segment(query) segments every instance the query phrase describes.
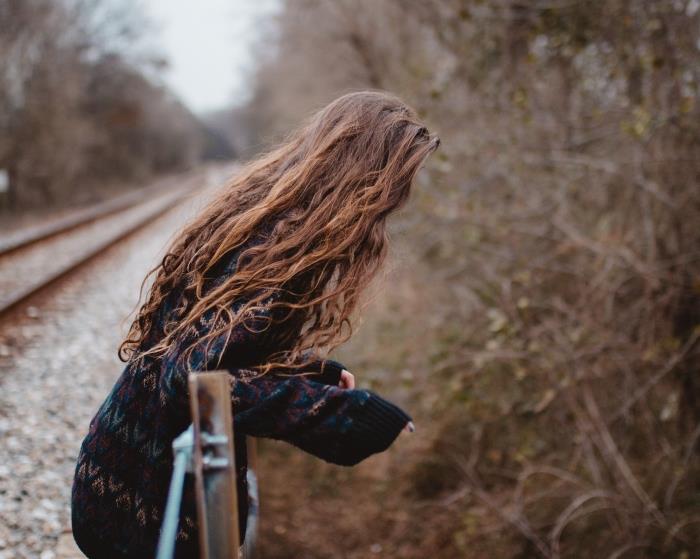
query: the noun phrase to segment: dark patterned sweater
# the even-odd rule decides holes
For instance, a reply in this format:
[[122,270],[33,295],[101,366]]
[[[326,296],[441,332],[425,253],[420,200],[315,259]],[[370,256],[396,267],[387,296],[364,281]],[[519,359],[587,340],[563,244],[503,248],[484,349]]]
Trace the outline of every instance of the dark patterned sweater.
[[[187,370],[179,361],[179,351],[202,336],[210,325],[211,316],[207,316],[163,358],[147,356],[129,363],[93,419],[80,449],[72,490],[72,524],[74,539],[89,558],[152,558],[155,554],[173,463],[171,443],[191,422],[188,398]],[[244,536],[248,508],[246,478],[247,465],[245,436],[267,437],[286,441],[331,463],[349,466],[388,448],[410,419],[401,409],[368,390],[348,390],[337,387],[343,365],[330,359],[317,359],[301,371],[317,373],[313,375],[282,376],[274,371],[262,377],[256,376],[253,369],[283,345],[272,326],[263,333],[252,333],[243,326],[234,329],[230,337],[216,339],[210,351],[197,347],[190,362],[192,370],[199,371],[224,368],[230,372],[233,413],[241,540]],[[175,557],[199,557],[193,480],[188,474],[185,485]],[[174,288],[159,313],[161,327],[183,295]],[[221,276],[235,272],[237,258],[234,253],[219,270]],[[238,310],[244,301],[237,301],[234,310]]]

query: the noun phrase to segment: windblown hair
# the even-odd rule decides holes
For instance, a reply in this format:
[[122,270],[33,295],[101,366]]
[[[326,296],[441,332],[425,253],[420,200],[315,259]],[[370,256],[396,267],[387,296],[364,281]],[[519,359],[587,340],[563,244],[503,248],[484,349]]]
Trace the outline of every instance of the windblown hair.
[[[439,146],[439,137],[430,134],[412,109],[395,96],[380,91],[364,91],[345,94],[311,117],[309,121],[274,150],[245,165],[205,210],[178,234],[160,264],[146,277],[156,276],[118,354],[124,362],[147,354],[164,355],[206,314],[213,326],[202,339],[193,341],[184,353],[192,352],[194,345],[228,335],[241,323],[250,329],[247,320],[270,308],[287,310],[280,323],[295,315],[290,324],[303,324],[303,328],[288,332],[289,348],[261,368],[266,373],[272,366],[293,369],[303,364],[302,352],[323,348],[331,350],[350,338],[352,331],[350,316],[362,291],[381,267],[387,248],[386,217],[406,202],[413,178],[429,154]],[[242,249],[237,270],[209,289],[209,275],[216,264],[237,249]],[[179,305],[162,329],[158,325],[159,309],[173,288],[183,290]],[[244,244],[264,232],[262,240],[249,247]],[[244,305],[234,312],[235,301],[245,301]]]

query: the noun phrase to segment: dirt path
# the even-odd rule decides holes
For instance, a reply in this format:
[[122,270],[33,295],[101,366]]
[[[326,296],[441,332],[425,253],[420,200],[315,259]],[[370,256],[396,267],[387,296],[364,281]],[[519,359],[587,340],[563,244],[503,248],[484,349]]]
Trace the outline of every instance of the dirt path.
[[364,322],[349,343],[334,356],[355,373],[361,388],[371,388],[402,407],[413,416],[417,426],[416,434],[403,434],[387,452],[372,457],[352,469],[325,463],[283,443],[264,441],[260,446],[259,476],[261,487],[261,559],[308,559],[413,558],[424,557],[427,548],[438,558],[441,549],[452,545],[441,532],[431,532],[432,509],[441,504],[421,502],[416,498],[418,469],[429,455],[430,427],[427,423],[428,413],[420,407],[420,392],[427,381],[424,374],[427,351],[422,347],[427,303],[415,290],[414,282],[402,279],[411,259],[409,247],[400,244],[394,248],[394,260],[383,286],[367,308]]

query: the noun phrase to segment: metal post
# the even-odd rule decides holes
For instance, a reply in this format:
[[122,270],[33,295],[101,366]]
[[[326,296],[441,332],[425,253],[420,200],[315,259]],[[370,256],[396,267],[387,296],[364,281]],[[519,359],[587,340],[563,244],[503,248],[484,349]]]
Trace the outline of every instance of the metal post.
[[179,516],[185,475],[191,468],[193,445],[193,431],[192,425],[173,441],[174,465],[161,531],[156,559],[171,559],[174,553],[179,521]]
[[258,522],[260,513],[259,504],[259,496],[258,481],[256,473],[257,469],[257,442],[254,438],[247,437],[246,442],[248,458],[247,480],[248,488],[249,505],[245,540],[243,546],[243,559],[256,559],[257,555],[257,544]]

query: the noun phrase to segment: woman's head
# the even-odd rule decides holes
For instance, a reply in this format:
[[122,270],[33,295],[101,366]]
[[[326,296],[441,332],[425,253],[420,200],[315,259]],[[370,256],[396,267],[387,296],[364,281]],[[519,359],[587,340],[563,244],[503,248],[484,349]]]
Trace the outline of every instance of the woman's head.
[[[439,138],[430,134],[411,108],[396,97],[385,92],[363,91],[343,95],[312,116],[307,123],[275,149],[245,166],[199,216],[188,225],[174,241],[161,265],[154,270],[155,281],[119,353],[124,358],[136,353],[155,328],[155,314],[171,288],[184,288],[183,303],[150,353],[166,352],[176,339],[207,312],[215,313],[217,328],[210,333],[211,339],[244,321],[274,292],[282,296],[273,306],[288,311],[282,315],[302,317],[303,331],[289,332],[291,350],[279,356],[278,365],[296,360],[304,349],[334,348],[348,338],[352,330],[344,331],[360,294],[379,268],[386,253],[385,219],[407,200],[413,178],[426,157],[439,146]],[[243,252],[238,270],[212,290],[204,289],[206,276],[216,263],[264,230],[265,237]],[[232,312],[232,304],[241,298],[249,301],[237,315]]]

